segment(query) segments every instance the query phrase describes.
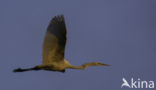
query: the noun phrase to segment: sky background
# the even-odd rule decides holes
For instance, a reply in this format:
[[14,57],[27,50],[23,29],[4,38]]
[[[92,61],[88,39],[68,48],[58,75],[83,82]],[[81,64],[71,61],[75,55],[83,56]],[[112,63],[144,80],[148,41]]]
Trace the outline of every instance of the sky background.
[[[0,90],[117,90],[121,90],[122,78],[125,77],[129,81],[133,77],[136,81],[139,77],[141,80],[145,80],[149,81],[152,80],[156,82],[156,71],[153,69],[156,68],[156,0],[0,0]],[[60,14],[64,14],[66,22],[67,32],[67,41],[65,58],[74,65],[80,65],[86,62],[97,61],[112,65],[109,67],[91,67],[83,71],[81,70],[66,70],[66,73],[55,72],[45,71],[34,71],[19,73],[13,73],[12,70],[19,67],[25,68],[32,67],[36,65],[40,65],[42,61],[41,50],[43,39],[49,22],[54,16]],[[123,90],[128,90],[128,88],[124,88]],[[149,90],[147,89],[140,89],[143,90]]]

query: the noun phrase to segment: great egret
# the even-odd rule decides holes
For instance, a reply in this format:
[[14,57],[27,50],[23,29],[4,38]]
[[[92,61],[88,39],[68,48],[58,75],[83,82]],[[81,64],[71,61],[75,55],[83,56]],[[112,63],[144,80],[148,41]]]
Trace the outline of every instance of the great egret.
[[93,62],[85,63],[80,66],[74,66],[69,63],[66,59],[64,59],[65,48],[66,42],[66,29],[64,17],[63,15],[59,15],[57,16],[56,16],[51,20],[49,25],[47,29],[46,36],[45,34],[44,41],[42,47],[42,60],[43,60],[41,65],[36,66],[32,68],[23,69],[19,68],[14,70],[14,72],[21,72],[33,70],[47,70],[54,71],[65,72],[66,69],[84,69],[90,66],[98,66],[100,65],[105,66],[109,66],[108,64],[104,64],[99,62]]

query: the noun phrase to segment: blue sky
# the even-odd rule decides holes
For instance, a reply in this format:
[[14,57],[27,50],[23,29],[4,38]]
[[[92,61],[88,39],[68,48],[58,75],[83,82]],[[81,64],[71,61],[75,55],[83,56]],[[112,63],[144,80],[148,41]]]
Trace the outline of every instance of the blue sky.
[[[122,79],[124,76],[129,81],[132,77],[137,80],[139,78],[142,80],[151,80],[156,81],[156,73],[154,69],[156,62],[156,30],[156,11],[155,13],[156,5],[156,1],[152,0],[76,0],[15,0],[1,0],[0,3],[0,47],[0,61],[1,59],[0,68],[1,73],[0,82],[0,90],[5,90],[62,90],[60,89],[67,90],[104,90],[104,89],[108,90],[121,89]],[[79,70],[66,70],[66,73],[64,74],[58,72],[40,71],[35,71],[20,73],[13,73],[12,70],[19,67],[25,68],[30,67],[41,64],[42,59],[41,52],[41,48],[46,29],[50,21],[54,16],[60,14],[64,14],[66,22],[67,32],[67,41],[65,58],[74,65],[80,65],[86,62],[97,61],[112,65],[109,67],[92,67],[87,69],[83,71]],[[124,88],[125,90],[129,88]]]

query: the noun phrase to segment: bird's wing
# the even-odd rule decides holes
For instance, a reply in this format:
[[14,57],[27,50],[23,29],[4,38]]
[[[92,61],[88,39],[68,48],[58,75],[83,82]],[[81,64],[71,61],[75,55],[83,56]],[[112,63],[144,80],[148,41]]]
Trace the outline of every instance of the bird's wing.
[[64,17],[63,15],[57,15],[59,16],[55,16],[50,22],[49,26],[48,26],[46,34],[44,40],[42,47],[42,54],[43,60],[42,64],[48,64],[59,61],[64,60],[65,45],[66,43],[66,29]]

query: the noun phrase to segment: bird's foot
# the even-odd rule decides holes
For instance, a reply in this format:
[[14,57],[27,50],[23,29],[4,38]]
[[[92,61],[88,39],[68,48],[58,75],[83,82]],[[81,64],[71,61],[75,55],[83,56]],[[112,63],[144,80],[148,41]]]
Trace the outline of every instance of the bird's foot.
[[20,72],[24,71],[20,68],[16,68],[18,69],[14,69],[13,72]]

